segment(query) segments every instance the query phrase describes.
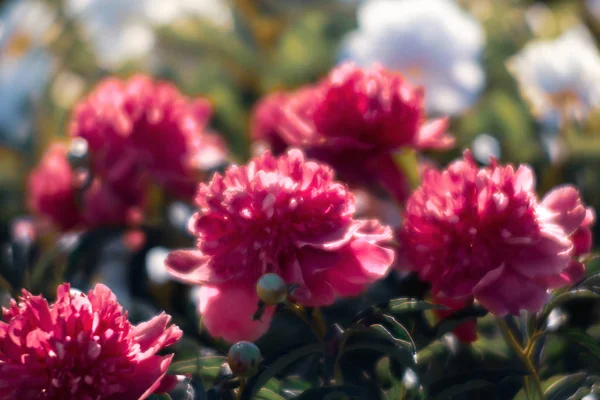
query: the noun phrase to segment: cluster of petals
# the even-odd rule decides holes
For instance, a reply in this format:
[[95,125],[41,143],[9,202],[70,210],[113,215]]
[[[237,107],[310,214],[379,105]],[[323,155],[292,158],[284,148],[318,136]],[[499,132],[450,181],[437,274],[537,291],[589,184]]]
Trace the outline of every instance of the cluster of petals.
[[341,59],[352,61],[362,66],[368,66],[376,62],[383,64],[387,68],[401,72],[413,84],[423,86],[427,92],[426,107],[428,112],[449,115],[458,115],[471,107],[478,98],[485,85],[485,74],[481,61],[484,48],[485,36],[484,30],[480,22],[466,11],[454,0],[373,0],[362,2],[358,8],[357,15],[358,27],[344,38],[341,50]]
[[169,324],[171,318],[164,313],[138,325],[131,325],[113,293],[105,285],[98,284],[86,295],[70,290],[69,284],[63,284],[58,287],[56,301],[50,305],[42,296],[35,296],[24,290],[19,302],[12,300],[9,309],[3,309],[5,322],[0,322],[0,399],[47,400],[69,399],[80,400],[105,399],[145,399],[155,392],[163,392],[170,389],[176,380],[166,374],[173,355],[157,355],[156,353],[178,341],[182,334],[178,327]]
[[223,337],[226,341],[255,340],[267,331],[274,307],[268,307],[260,321],[253,321],[252,316],[257,309],[258,299],[254,286],[264,273],[277,273],[289,284],[298,286],[293,292],[294,301],[307,306],[324,306],[332,304],[338,296],[342,297],[358,295],[372,282],[385,276],[394,258],[393,250],[384,246],[392,236],[391,229],[374,220],[356,220],[354,198],[346,186],[335,181],[332,168],[313,161],[307,161],[300,150],[293,149],[277,158],[268,152],[251,160],[246,166],[232,166],[222,175],[216,174],[209,184],[201,184],[196,199],[199,210],[190,221],[189,228],[197,239],[197,249],[173,251],[166,260],[167,267],[174,277],[191,284],[201,284],[199,295],[199,309],[206,327],[213,336]]
[[424,114],[424,91],[420,88],[411,86],[401,75],[377,65],[363,70],[350,62],[337,67],[323,80],[316,85],[302,88],[292,93],[274,93],[257,105],[253,127],[253,138],[270,142],[275,150],[282,150],[285,145],[304,149],[309,156],[331,165],[343,180],[353,184],[371,185],[376,179],[399,200],[403,200],[409,192],[407,181],[394,162],[394,152],[401,149],[444,149],[452,146],[455,140],[446,133],[447,119],[426,121]]
[[470,153],[466,151],[463,159],[454,162],[442,171],[431,169],[425,172],[422,184],[407,201],[403,224],[398,234],[402,244],[401,253],[408,259],[408,268],[417,272],[420,278],[431,283],[434,297],[466,303],[475,300],[496,315],[519,314],[520,310],[539,311],[548,299],[548,290],[573,283],[583,277],[586,268],[577,258],[589,252],[591,247],[591,226],[594,221],[594,212],[582,204],[578,191],[573,186],[564,186],[553,189],[540,201],[534,191],[535,179],[532,170],[527,166],[499,165],[494,159],[489,167],[479,169]]
[[70,133],[72,138],[86,141],[91,165],[89,170],[90,182],[80,191],[80,171],[72,169],[67,160],[67,149],[61,145],[51,146],[39,165],[29,178],[30,205],[33,210],[47,217],[63,230],[75,227],[125,223],[145,205],[146,192],[150,183],[156,184],[175,196],[192,198],[195,192],[196,182],[203,176],[203,172],[224,162],[226,154],[224,143],[215,135],[207,131],[206,125],[212,112],[210,104],[204,99],[193,100],[181,95],[174,86],[165,82],[153,82],[149,77],[139,75],[126,81],[110,78],[100,83],[98,87],[76,106],[71,120]]

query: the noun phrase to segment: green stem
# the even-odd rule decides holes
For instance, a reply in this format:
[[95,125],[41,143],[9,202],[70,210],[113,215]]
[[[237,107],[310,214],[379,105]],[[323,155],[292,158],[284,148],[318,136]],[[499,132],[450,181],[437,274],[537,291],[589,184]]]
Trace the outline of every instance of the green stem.
[[245,379],[241,379],[240,381],[240,385],[237,392],[236,399],[236,400],[240,400],[242,397],[242,393],[244,389],[245,383]]
[[501,318],[497,318],[497,323],[504,338],[509,345],[521,360],[530,373],[533,379],[536,389],[541,400],[545,400],[544,394],[538,372],[533,364],[529,358],[525,353],[514,336],[513,335],[505,321]]

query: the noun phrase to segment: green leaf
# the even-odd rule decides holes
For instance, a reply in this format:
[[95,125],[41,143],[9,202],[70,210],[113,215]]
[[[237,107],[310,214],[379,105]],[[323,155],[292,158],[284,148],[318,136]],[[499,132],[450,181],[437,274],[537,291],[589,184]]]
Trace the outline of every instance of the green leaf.
[[544,397],[545,395],[546,400],[563,400],[567,399],[577,391],[584,383],[586,379],[586,373],[582,372],[576,374],[568,375],[558,380],[545,390]]
[[309,389],[300,395],[294,398],[294,400],[340,400],[349,398],[353,399],[357,399],[372,400],[368,397],[368,393],[363,388],[346,385],[342,385],[336,386]]
[[484,380],[474,379],[476,380],[471,380],[464,383],[455,385],[441,391],[437,396],[433,397],[434,400],[446,400],[450,399],[454,396],[467,393],[467,392],[478,391],[485,387],[490,386],[494,384]]
[[248,380],[240,397],[241,400],[249,400],[272,378],[287,367],[300,359],[313,354],[324,353],[324,345],[319,343],[317,344],[311,344],[300,347],[290,351],[277,359],[269,365],[263,365],[260,372]]
[[198,375],[210,382],[214,381],[218,375],[221,365],[226,362],[226,358],[221,356],[207,356],[203,357],[197,357],[190,359],[172,363],[169,368],[169,373],[176,374],[191,374]]
[[431,303],[416,299],[410,298],[399,298],[390,300],[388,308],[389,311],[395,314],[411,312],[415,312],[436,309],[449,309],[445,306]]
[[285,398],[270,389],[264,387],[259,390],[259,392],[255,395],[254,399],[257,400],[285,400]]
[[475,369],[465,372],[452,374],[452,372],[447,373],[440,379],[433,381],[422,381],[428,393],[428,398],[440,400],[448,399],[460,393],[467,392],[489,386],[494,386],[499,387],[504,383],[513,378],[520,378],[528,373],[524,368],[496,368],[494,369]]
[[581,288],[580,288],[566,292],[563,292],[555,296],[546,306],[538,321],[544,322],[552,310],[557,307],[563,304],[574,300],[589,299],[600,299],[600,293],[596,293],[589,289]]
[[399,171],[403,173],[408,180],[412,189],[414,189],[419,186],[420,180],[420,174],[418,166],[418,162],[415,150],[412,150],[405,149],[393,154],[393,159],[395,164]]
[[170,400],[172,399],[168,393],[164,393],[160,394],[155,393],[151,395],[150,394],[149,400]]
[[564,337],[576,342],[585,347],[595,356],[600,359],[600,345],[595,339],[585,332],[577,329],[561,329],[553,333]]

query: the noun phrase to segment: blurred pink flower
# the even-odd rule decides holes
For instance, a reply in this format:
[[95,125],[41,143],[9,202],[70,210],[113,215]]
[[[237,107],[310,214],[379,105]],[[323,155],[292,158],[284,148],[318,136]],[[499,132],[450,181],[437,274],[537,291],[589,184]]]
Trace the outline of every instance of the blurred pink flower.
[[28,203],[30,210],[48,220],[57,228],[62,231],[67,231],[74,228],[91,228],[101,226],[126,224],[130,223],[130,216],[144,206],[145,198],[145,186],[135,181],[135,177],[131,177],[130,185],[138,191],[118,192],[98,176],[93,177],[88,187],[80,190],[82,182],[78,181],[78,173],[71,168],[67,158],[67,149],[64,145],[56,143],[50,146],[37,167],[30,174],[28,182]]
[[12,299],[10,308],[3,310],[5,322],[0,323],[0,399],[20,399],[24,400],[55,399],[144,399],[157,390],[165,390],[175,381],[167,379],[162,383],[173,355],[157,356],[157,352],[179,340],[182,334],[177,326],[169,325],[170,317],[164,313],[136,326],[131,325],[113,293],[103,285],[99,284],[86,295],[70,293],[69,283],[58,286],[56,303],[50,304],[41,296],[34,296],[24,290],[19,303]]
[[281,140],[291,146],[305,149],[308,155],[331,165],[342,178],[353,184],[370,185],[377,179],[399,200],[403,202],[409,191],[408,183],[392,159],[394,151],[406,148],[419,150],[428,149],[445,149],[454,145],[454,138],[446,133],[447,119],[439,119],[426,122],[424,114],[424,90],[412,86],[398,73],[389,71],[377,65],[369,69],[362,69],[351,63],[346,63],[333,69],[327,78],[314,86],[303,88],[287,95],[278,93],[267,99],[256,109],[254,137],[270,140],[273,147],[281,148]]
[[60,144],[54,144],[49,147],[36,168],[30,174],[28,180],[28,192],[27,199],[29,210],[41,215],[61,230],[68,230],[76,226],[80,221],[80,216],[76,202],[76,188],[74,184],[74,175],[66,157],[67,153],[66,147]]
[[203,284],[200,294],[200,309],[205,325],[212,335],[222,337],[229,341],[255,340],[268,329],[272,310],[268,310],[261,323],[250,320],[259,300],[254,287],[264,273],[278,273],[287,283],[299,285],[292,295],[299,303],[310,306],[325,306],[333,303],[336,296],[355,296],[362,292],[368,284],[385,276],[394,258],[393,251],[380,245],[392,237],[391,229],[371,220],[354,220],[354,198],[345,185],[333,180],[333,171],[328,167],[305,159],[301,150],[291,150],[277,159],[268,152],[250,161],[247,166],[231,166],[223,176],[216,174],[209,184],[201,184],[196,200],[200,210],[190,221],[190,229],[197,238],[197,249],[173,251],[166,260],[168,270],[177,278],[191,284]]
[[548,290],[575,282],[583,276],[584,268],[574,257],[588,251],[591,245],[589,227],[593,221],[593,213],[582,204],[577,190],[570,186],[556,188],[539,201],[534,191],[534,174],[528,166],[521,166],[515,171],[512,165],[501,166],[494,159],[490,167],[478,169],[470,152],[466,151],[462,159],[451,164],[443,171],[427,170],[421,185],[408,200],[402,229],[398,232],[402,245],[401,253],[409,259],[408,268],[418,272],[421,279],[431,282],[433,296],[458,300],[466,300],[474,298],[495,315],[518,314],[520,310],[539,311],[548,299]]
[[202,172],[222,162],[226,155],[225,143],[217,136],[207,132],[207,124],[213,110],[206,99],[191,99],[184,96],[172,84],[160,81],[154,82],[147,76],[139,75],[125,81],[110,77],[103,81],[74,109],[70,131],[72,137],[80,137],[86,139],[93,157],[95,173],[100,174],[108,183],[122,194],[138,192],[131,184],[131,177],[146,174],[173,194],[186,197],[193,197],[197,183]]
[[252,139],[257,142],[264,142],[275,155],[279,155],[285,151],[288,145],[281,136],[279,130],[279,126],[281,119],[281,110],[283,103],[288,99],[289,94],[282,92],[275,92],[266,96],[259,101],[254,108],[252,113],[251,128]]

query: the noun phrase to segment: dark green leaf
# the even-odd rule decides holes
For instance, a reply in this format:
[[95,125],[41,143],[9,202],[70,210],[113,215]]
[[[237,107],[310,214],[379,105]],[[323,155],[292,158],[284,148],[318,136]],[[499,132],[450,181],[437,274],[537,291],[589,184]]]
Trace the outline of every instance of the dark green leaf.
[[447,333],[452,331],[459,326],[464,323],[483,316],[487,315],[488,311],[482,308],[476,307],[460,310],[445,318],[434,327],[432,339],[436,339],[441,337]]
[[340,400],[349,398],[354,399],[372,400],[368,396],[367,392],[362,388],[348,385],[337,386],[309,389],[299,396],[294,398],[296,400]]
[[249,400],[273,377],[284,369],[300,359],[307,356],[324,352],[324,346],[321,344],[310,344],[295,349],[288,352],[268,365],[263,365],[260,372],[248,380],[241,395],[241,400]]
[[586,379],[586,374],[582,372],[576,374],[568,375],[560,379],[547,388],[544,394],[547,400],[563,400],[567,399],[575,393],[584,383]]
[[430,397],[438,400],[448,399],[460,393],[470,391],[492,385],[493,386],[499,385],[509,379],[526,375],[527,371],[522,368],[501,368],[497,369],[480,370],[478,369],[458,374],[448,374],[440,379],[433,382],[423,382]]
[[255,395],[254,399],[257,400],[285,400],[285,398],[270,389],[264,387],[259,390],[259,392]]
[[553,298],[546,306],[544,310],[539,319],[540,323],[541,322],[545,321],[548,316],[553,309],[563,304],[574,300],[589,299],[600,299],[600,294],[593,291],[589,289],[582,289],[578,289],[560,293]]
[[600,358],[600,345],[595,339],[585,332],[577,329],[561,329],[553,333],[560,335],[569,339],[576,342],[585,347],[595,356]]
[[166,393],[159,394],[153,393],[149,398],[149,400],[171,400],[171,399],[170,395]]
[[388,310],[394,314],[410,312],[414,312],[430,310],[435,309],[448,309],[445,306],[426,302],[421,300],[410,298],[399,298],[393,299],[389,302]]
[[226,358],[221,356],[206,356],[204,357],[197,357],[190,359],[173,363],[169,366],[169,372],[175,374],[191,374],[198,375],[212,383],[216,378],[218,376],[221,365],[226,362]]
[[433,397],[434,400],[448,400],[455,396],[469,392],[478,391],[485,387],[494,385],[488,381],[475,379],[466,382],[462,384],[455,385],[441,391],[437,396]]

